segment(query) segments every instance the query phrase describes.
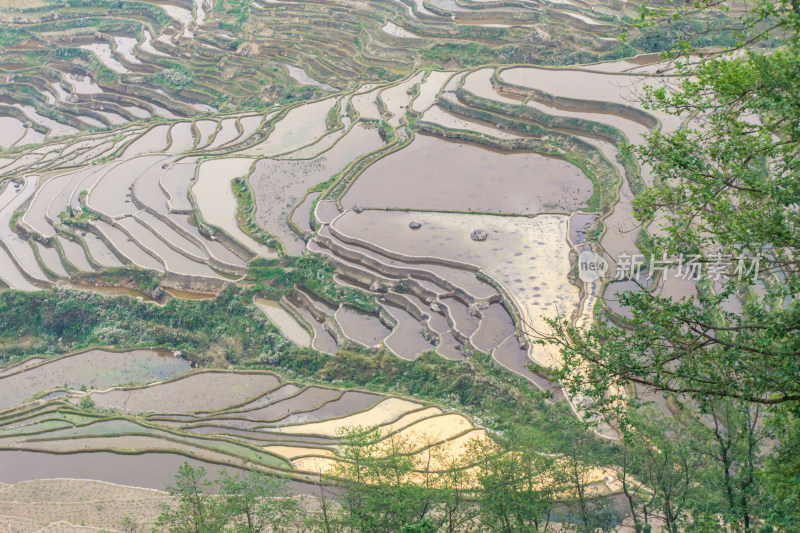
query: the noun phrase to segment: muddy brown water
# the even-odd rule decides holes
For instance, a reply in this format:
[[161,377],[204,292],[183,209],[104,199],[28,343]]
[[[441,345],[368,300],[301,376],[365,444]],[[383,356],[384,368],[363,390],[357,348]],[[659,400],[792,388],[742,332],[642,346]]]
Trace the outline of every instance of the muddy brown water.
[[281,420],[277,425],[282,426],[312,422],[344,417],[353,413],[365,410],[372,406],[384,398],[382,395],[356,391],[347,391],[338,399],[327,403],[312,411],[293,414]]
[[192,300],[208,300],[216,298],[217,294],[212,292],[205,292],[193,291],[171,288],[164,288],[165,292],[174,297],[179,299]]
[[342,306],[335,314],[335,318],[345,335],[359,343],[369,347],[376,346],[391,333],[391,329],[387,328],[375,315],[369,314],[348,306]]
[[101,389],[124,383],[139,382],[148,382],[162,380],[186,372],[191,368],[189,362],[182,358],[174,357],[170,352],[147,350],[140,350],[118,353],[101,350],[91,350],[86,352],[47,361],[40,365],[28,368],[18,373],[5,375],[0,380],[0,407],[11,407],[38,392],[66,385],[72,388],[78,388],[83,386]]
[[349,207],[355,203],[366,207],[497,212],[495,213],[534,213],[544,211],[573,211],[585,206],[593,191],[591,182],[578,167],[562,160],[524,152],[494,152],[475,144],[449,141],[427,135],[417,135],[411,145],[375,162],[360,176],[342,199],[342,204]]

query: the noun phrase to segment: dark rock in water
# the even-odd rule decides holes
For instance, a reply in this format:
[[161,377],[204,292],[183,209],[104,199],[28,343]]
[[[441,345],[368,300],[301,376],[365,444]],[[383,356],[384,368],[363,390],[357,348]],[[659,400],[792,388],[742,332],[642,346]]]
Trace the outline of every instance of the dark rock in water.
[[422,224],[418,222],[414,221],[411,221],[409,224],[409,228],[413,229],[417,229],[421,228]]
[[154,300],[159,300],[163,295],[163,290],[161,286],[160,285],[156,287],[152,290],[151,297]]
[[352,209],[354,212],[358,214],[364,211],[364,208],[358,204],[354,204],[352,207]]
[[478,229],[475,229],[471,234],[471,239],[475,241],[481,242],[486,240],[488,237],[488,235],[486,231]]
[[162,169],[166,169],[168,165],[168,163],[164,162],[161,166]]

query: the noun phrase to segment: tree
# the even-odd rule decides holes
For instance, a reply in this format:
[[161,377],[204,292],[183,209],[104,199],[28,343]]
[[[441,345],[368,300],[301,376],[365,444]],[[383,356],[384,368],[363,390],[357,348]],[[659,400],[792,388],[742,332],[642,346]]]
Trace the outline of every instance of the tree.
[[381,440],[379,429],[355,427],[343,432],[342,460],[337,463],[330,475],[330,480],[336,482],[341,488],[340,502],[341,507],[335,519],[338,524],[337,531],[372,533],[400,531],[404,526],[421,522],[432,509],[432,491],[415,469],[412,443],[393,435]]
[[224,471],[219,481],[208,481],[204,467],[194,468],[185,462],[178,470],[174,487],[166,489],[175,500],[173,504],[162,504],[162,512],[157,521],[157,526],[165,529],[171,533],[210,533],[225,532],[248,533],[275,533],[294,530],[302,521],[302,508],[299,502],[289,496],[285,482],[279,478],[255,471],[232,475]]
[[[645,291],[625,294],[622,301],[631,311],[628,329],[603,321],[588,333],[556,320],[550,341],[560,344],[566,363],[559,376],[598,399],[616,386],[624,386],[631,382],[666,391],[737,399],[771,406],[800,400],[800,382],[796,370],[800,364],[800,306],[792,296],[800,292],[799,250],[800,246],[800,220],[796,207],[800,202],[800,36],[800,14],[795,3],[761,0],[743,17],[740,55],[721,54],[696,61],[678,61],[679,80],[674,88],[654,83],[646,92],[645,106],[691,119],[684,128],[671,132],[654,131],[637,151],[641,162],[652,167],[655,183],[636,198],[636,216],[645,225],[661,217],[663,227],[642,239],[641,247],[646,257],[674,259],[691,256],[705,269],[696,300],[678,300]],[[754,43],[769,39],[773,47],[765,51],[753,51]],[[733,297],[743,301],[741,310],[728,307]],[[774,32],[756,31],[767,23]]]
[[275,533],[294,530],[300,521],[302,510],[301,504],[289,494],[286,484],[282,479],[252,471],[242,476],[238,474],[233,476],[224,471],[219,483],[223,514],[232,518],[228,529],[240,533]]
[[214,484],[206,478],[206,470],[202,467],[194,468],[186,461],[177,472],[174,487],[168,487],[167,492],[176,500],[174,505],[162,504],[162,512],[157,521],[157,526],[164,528],[171,533],[213,533],[222,532],[230,519],[225,510],[220,499],[212,495]]
[[646,290],[621,296],[630,313],[624,326],[601,319],[587,332],[562,319],[551,321],[553,330],[546,340],[560,347],[565,365],[554,373],[570,390],[590,400],[590,409],[616,416],[623,423],[640,402],[625,393],[631,383],[669,393],[692,404],[695,417],[708,417],[712,447],[703,451],[719,468],[692,474],[692,480],[715,490],[704,509],[712,516],[724,515],[735,526],[749,531],[768,516],[791,523],[790,502],[800,501],[797,477],[784,479],[774,465],[787,462],[786,450],[796,449],[797,432],[775,428],[782,438],[777,457],[768,462],[769,497],[763,500],[758,485],[762,467],[757,458],[764,415],[792,425],[800,397],[800,268],[800,87],[800,4],[795,0],[757,0],[752,6],[705,0],[693,3],[668,3],[643,7],[642,24],[649,27],[691,18],[698,13],[731,9],[738,41],[730,50],[712,54],[692,53],[688,37],[671,56],[679,77],[669,84],[654,83],[645,91],[644,106],[690,119],[678,131],[654,131],[637,151],[640,162],[652,169],[654,184],[639,194],[635,202],[636,217],[652,232],[639,239],[644,257],[670,261],[691,257],[702,269],[695,297],[678,300]]
[[623,490],[628,500],[632,518],[637,531],[651,530],[655,520],[661,521],[668,532],[677,533],[684,525],[684,512],[689,506],[689,501],[695,496],[692,491],[696,489],[695,481],[707,463],[697,448],[707,450],[706,446],[699,446],[696,434],[699,422],[694,418],[687,419],[688,427],[672,416],[667,416],[655,409],[647,407],[630,414],[622,448],[624,470],[622,476]]

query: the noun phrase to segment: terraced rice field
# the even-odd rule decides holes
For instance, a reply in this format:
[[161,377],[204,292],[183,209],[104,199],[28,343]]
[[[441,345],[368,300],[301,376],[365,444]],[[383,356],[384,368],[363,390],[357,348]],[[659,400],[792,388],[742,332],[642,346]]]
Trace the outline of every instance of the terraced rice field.
[[[253,2],[236,20],[205,2],[116,5],[85,29],[76,24],[76,11],[66,6],[61,24],[46,19],[46,6],[27,6],[2,19],[19,30],[0,58],[0,212],[0,282],[23,292],[75,285],[87,275],[116,274],[122,266],[159,273],[159,284],[174,298],[212,297],[229,284],[248,287],[248,267],[255,258],[281,265],[305,254],[319,255],[333,264],[337,290],[353,291],[370,304],[361,309],[305,286],[252,303],[296,349],[333,354],[343,348],[372,353],[384,349],[407,361],[431,351],[457,365],[481,351],[557,401],[567,396],[542,371],[560,364],[558,353],[532,342],[550,318],[561,316],[585,327],[592,323],[597,298],[615,298],[617,288],[585,284],[572,275],[580,251],[592,250],[612,259],[637,250],[632,191],[652,181],[650,169],[627,164],[618,144],[637,144],[657,126],[671,131],[681,123],[642,109],[634,99],[642,83],[654,81],[652,59],[607,62],[565,69],[516,66],[494,68],[491,51],[514,43],[513,63],[548,63],[575,54],[596,59],[617,49],[610,41],[636,7],[607,2],[557,4],[374,0],[363,2]],[[328,471],[341,457],[342,431],[351,426],[378,426],[382,440],[398,434],[410,438],[419,457],[432,448],[453,456],[490,436],[468,418],[410,398],[286,382],[268,372],[195,371],[185,359],[145,350],[123,353],[96,350],[51,360],[33,359],[0,371],[0,461],[19,466],[0,478],[0,501],[25,487],[18,483],[44,477],[84,477],[163,490],[175,466],[187,458],[212,470],[252,467],[292,475],[295,492],[307,491],[311,474]],[[71,61],[54,55],[23,70],[26,54],[40,46],[75,51]],[[122,292],[164,304],[157,296],[115,287],[91,286],[104,295]],[[487,55],[466,59],[457,50],[468,43]],[[38,525],[31,507],[19,507],[13,515]],[[112,528],[110,514],[99,513],[93,525]],[[661,289],[691,296],[693,285]],[[79,408],[81,398],[94,403],[103,413]],[[60,453],[71,453],[71,468],[58,459]],[[624,316],[624,310],[609,302],[609,311]]]
[[[249,468],[290,476],[294,494],[312,494],[313,474],[340,461],[344,431],[359,427],[377,427],[382,440],[397,435],[407,436],[419,453],[432,446],[445,448],[454,457],[463,452],[466,443],[487,438],[485,430],[477,428],[470,419],[415,400],[374,393],[284,382],[272,373],[196,371],[186,374],[188,362],[174,355],[143,350],[117,353],[94,350],[54,359],[31,358],[10,368],[0,368],[3,394],[0,415],[0,461],[7,466],[0,474],[0,497],[5,515],[34,522],[58,520],[59,512],[43,510],[36,502],[77,501],[63,496],[63,488],[74,487],[77,495],[104,487],[117,502],[126,494],[139,505],[165,500],[162,491],[172,480],[173,473],[184,460],[207,469],[212,479],[222,471]],[[111,505],[105,510],[97,509],[88,521],[118,527],[109,523],[123,507]],[[13,499],[33,487],[43,491],[36,497]],[[94,480],[78,488],[70,480],[34,481],[59,478]],[[77,406],[88,397],[103,411]],[[131,382],[152,382],[134,387],[118,385]],[[77,505],[73,517],[88,511]],[[36,509],[42,509],[40,517],[30,514]],[[145,488],[122,487],[115,483]]]
[[[132,125],[18,153],[1,171],[11,179],[0,195],[0,214],[7,222],[19,210],[14,229],[1,232],[4,284],[27,291],[65,282],[75,272],[90,272],[125,264],[166,273],[166,288],[213,290],[242,277],[251,258],[319,253],[335,261],[340,283],[385,297],[379,313],[369,317],[339,306],[315,306],[308,295],[295,294],[283,303],[293,320],[280,317],[291,341],[333,354],[341,345],[382,346],[409,360],[430,349],[449,359],[461,359],[469,348],[492,353],[512,335],[541,367],[559,363],[552,354],[543,353],[524,337],[544,327],[543,318],[559,315],[586,320],[596,295],[580,299],[580,287],[568,279],[571,258],[601,216],[606,230],[599,243],[609,258],[633,250],[632,182],[649,179],[649,169],[628,177],[612,142],[615,134],[634,143],[666,117],[639,110],[622,89],[642,84],[642,72],[622,72],[630,64],[618,61],[580,69],[482,68],[454,75],[446,71],[419,72],[397,83],[364,85],[350,89],[344,97],[326,97],[276,113],[219,115],[195,120],[173,120],[144,128]],[[603,88],[590,98],[573,87],[591,85]],[[241,194],[252,197],[253,210],[242,215]],[[469,239],[474,230],[488,237],[485,243]],[[375,118],[385,118],[388,130],[375,127]],[[440,120],[442,113],[465,124]],[[482,310],[493,309],[491,321],[483,317]],[[411,118],[416,113],[415,128],[404,126]]]

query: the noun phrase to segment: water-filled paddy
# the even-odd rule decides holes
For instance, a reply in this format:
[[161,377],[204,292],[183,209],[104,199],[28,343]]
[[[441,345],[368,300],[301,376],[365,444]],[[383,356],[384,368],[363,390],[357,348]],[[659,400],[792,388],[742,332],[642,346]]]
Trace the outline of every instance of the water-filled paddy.
[[[558,314],[570,315],[578,304],[578,289],[569,283],[567,276],[570,270],[569,247],[567,240],[568,217],[555,215],[541,215],[533,218],[441,213],[414,213],[366,211],[360,214],[349,212],[335,222],[335,227],[345,234],[371,242],[388,250],[416,257],[437,257],[459,261],[480,267],[482,271],[505,287],[526,322],[536,329],[547,328],[542,316],[554,317]],[[557,355],[545,346],[532,346],[532,357],[545,367],[558,362]],[[486,241],[478,242],[471,239],[471,233],[478,228],[487,233]],[[422,223],[421,229],[411,230],[407,227],[412,220]]]
[[204,372],[194,374],[185,378],[147,387],[125,390],[120,389],[107,392],[93,393],[92,397],[96,404],[104,408],[114,408],[130,413],[153,412],[187,413],[205,410],[215,410],[241,403],[270,389],[278,384],[277,378],[270,374],[241,374],[221,372]]
[[345,167],[348,163],[361,155],[380,148],[383,144],[376,128],[367,128],[356,125],[335,145],[328,151],[313,159],[300,161],[264,159],[257,162],[249,180],[255,196],[257,205],[256,220],[266,230],[280,239],[288,254],[301,255],[305,247],[303,242],[287,225],[287,220],[292,208],[299,203],[309,188],[327,180]]
[[203,217],[209,224],[219,227],[240,243],[255,253],[264,257],[277,257],[277,252],[256,241],[242,231],[238,224],[237,219],[238,202],[232,189],[231,180],[247,175],[254,160],[247,158],[223,158],[206,161],[200,165],[197,176],[197,180],[192,187],[192,193]]
[[311,211],[314,203],[321,193],[317,192],[313,192],[308,194],[304,200],[298,205],[296,207],[292,215],[291,221],[294,223],[304,231],[308,232],[312,231],[310,220]]
[[169,125],[157,125],[152,128],[130,144],[125,150],[125,155],[129,157],[137,155],[157,152],[162,151],[167,148],[168,142],[167,134],[169,129]]
[[301,105],[290,110],[275,126],[273,130],[265,141],[246,150],[242,153],[255,155],[272,156],[289,152],[314,142],[325,134],[327,130],[326,119],[327,113],[336,103],[336,98],[329,98],[317,102]]
[[87,232],[82,232],[80,235],[85,243],[90,254],[94,261],[103,266],[113,267],[122,266],[122,263],[119,259],[99,237],[93,233]]
[[397,323],[392,332],[383,342],[396,356],[409,360],[413,360],[422,353],[434,349],[434,347],[421,333],[421,324],[407,311],[401,307],[387,302],[383,304],[384,309]]
[[310,85],[319,87],[324,90],[333,91],[335,89],[329,85],[318,81],[308,75],[304,69],[292,65],[286,64],[285,66],[290,76],[302,85]]
[[402,28],[391,22],[387,22],[381,29],[387,33],[391,35],[396,37],[411,38],[416,39],[420,37]]
[[385,397],[378,394],[356,391],[346,391],[338,398],[323,404],[318,408],[310,411],[295,413],[279,421],[278,425],[283,426],[293,424],[300,424],[337,418],[365,410],[372,406]]
[[161,261],[152,255],[132,240],[130,236],[117,227],[100,220],[93,222],[94,227],[100,236],[104,237],[114,248],[132,264],[148,269],[160,271],[164,271],[165,269]]
[[86,200],[87,206],[110,217],[117,217],[134,214],[139,209],[131,202],[129,189],[133,186],[135,181],[146,171],[154,173],[156,177],[161,171],[161,165],[164,161],[164,157],[149,155],[123,161],[107,171],[97,183],[90,190]]
[[191,122],[180,122],[173,125],[170,130],[171,143],[169,149],[170,153],[180,153],[190,149],[195,145],[195,140]]
[[0,474],[0,481],[11,483],[21,481],[46,478],[90,479],[154,489],[163,490],[174,483],[175,473],[185,461],[196,468],[201,466],[205,468],[210,479],[217,479],[223,471],[235,472],[234,469],[200,461],[175,454],[157,453],[150,453],[135,455],[120,455],[108,452],[78,453],[70,454],[67,458],[63,456],[40,452],[16,450],[0,450],[0,463],[8,466]]
[[[0,238],[21,269],[31,277],[40,280],[47,280],[47,277],[39,265],[34,254],[32,247],[15,232],[10,228],[10,222],[14,212],[26,202],[34,193],[36,182],[36,176],[29,176],[21,187],[6,187],[0,197]],[[9,276],[14,275],[13,270]]]
[[412,98],[409,92],[414,85],[421,81],[424,73],[420,72],[414,76],[397,84],[380,91],[380,97],[391,116],[388,121],[390,125],[397,127],[401,124],[401,119],[405,116],[406,110]]
[[[593,100],[610,102],[632,107],[639,107],[639,98],[642,93],[642,85],[646,82],[654,80],[640,75],[624,75],[606,74],[574,69],[543,69],[532,67],[521,67],[504,70],[498,76],[505,82],[516,85],[535,88],[551,95],[578,100]],[[666,129],[671,130],[679,126],[682,119],[656,111],[647,111],[662,121]]]
[[380,344],[391,332],[375,315],[368,314],[348,306],[342,306],[334,315],[337,322],[346,336],[367,347],[372,347]]
[[410,411],[417,409],[422,406],[417,403],[397,398],[388,398],[375,406],[363,412],[341,418],[293,426],[285,426],[275,429],[276,432],[327,436],[334,437],[338,436],[340,431],[345,428],[355,426],[369,427],[394,421],[400,416]]
[[187,371],[191,368],[187,360],[164,353],[148,350],[139,350],[118,353],[101,350],[91,350],[86,352],[62,357],[44,362],[34,367],[28,368],[16,373],[9,373],[0,378],[0,407],[9,407],[25,399],[38,392],[66,385],[72,388],[79,388],[83,386],[101,389],[120,384],[135,382],[142,383],[165,379]]
[[412,109],[419,112],[423,112],[429,107],[434,104],[437,95],[441,87],[453,73],[442,71],[431,71],[424,80],[420,83],[419,94],[410,105]]
[[26,132],[26,129],[21,121],[13,117],[0,116],[0,149],[7,149],[13,146],[17,141],[21,139]]
[[[450,130],[456,130],[471,131],[491,138],[505,140],[521,139],[522,137],[518,134],[498,129],[488,123],[477,120],[467,119],[462,116],[454,114],[437,105],[432,105],[424,114],[422,118],[425,122],[436,124]],[[454,100],[448,93],[441,97],[450,100]]]
[[168,166],[160,176],[160,186],[162,190],[168,197],[167,205],[170,211],[185,212],[190,212],[192,208],[188,193],[188,189],[195,174],[196,164],[193,158],[185,159],[178,163],[174,163]]
[[225,145],[238,137],[239,133],[236,119],[231,118],[220,121],[220,128],[216,133],[212,142],[208,145],[207,149],[211,150]]
[[568,162],[531,153],[507,153],[489,150],[474,144],[453,142],[426,135],[417,135],[411,145],[382,159],[369,167],[355,182],[341,202],[346,206],[357,204],[367,207],[497,212],[502,213],[534,213],[542,211],[573,211],[585,206],[593,190],[591,182],[580,169]]
[[287,311],[277,302],[258,298],[253,301],[267,316],[272,323],[278,328],[285,337],[298,346],[307,347],[311,345],[311,337],[307,330]]
[[93,269],[88,260],[85,252],[82,246],[78,243],[58,235],[57,239],[63,251],[66,258],[72,265],[85,272],[92,271]]

